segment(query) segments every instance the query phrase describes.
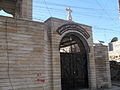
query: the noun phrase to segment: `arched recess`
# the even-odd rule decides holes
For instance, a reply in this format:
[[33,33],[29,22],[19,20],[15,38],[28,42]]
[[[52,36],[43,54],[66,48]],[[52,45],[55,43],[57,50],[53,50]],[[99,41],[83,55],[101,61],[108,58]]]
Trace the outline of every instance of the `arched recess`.
[[78,31],[76,32],[71,32],[67,31],[62,38],[60,44],[60,52],[61,68],[61,80],[62,90],[72,90],[70,89],[74,90],[84,88],[89,88],[88,75],[88,63],[89,57],[88,59],[88,54],[90,51],[89,45],[88,44],[86,40]]
[[58,34],[62,36],[62,38],[60,42],[62,41],[63,37],[67,35],[68,34],[74,35],[75,36],[79,38],[79,41],[80,39],[83,43],[87,52],[89,53],[90,52],[90,48],[88,44],[87,39],[91,38],[90,37],[89,33],[86,31],[87,30],[77,24],[71,23],[69,24],[65,24],[61,26],[57,29]]
[[[65,37],[68,35],[71,35],[78,38],[80,39],[76,42],[80,42],[78,41],[82,42],[87,53],[91,52],[90,51],[90,48],[87,41],[80,33],[73,30],[66,32],[63,36],[62,34],[62,38],[60,42],[61,44],[61,42],[64,38]],[[59,48],[60,50],[60,45]]]

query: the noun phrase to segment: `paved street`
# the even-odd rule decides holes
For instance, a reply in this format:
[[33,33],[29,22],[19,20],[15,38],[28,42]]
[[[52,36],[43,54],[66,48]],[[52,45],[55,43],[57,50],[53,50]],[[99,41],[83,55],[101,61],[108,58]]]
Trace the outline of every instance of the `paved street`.
[[116,86],[112,86],[112,88],[108,89],[98,89],[101,90],[120,90],[120,87]]
[[[118,83],[116,84],[115,82],[112,87],[113,88],[107,89],[97,89],[100,90],[120,90],[120,84]],[[75,89],[78,90],[90,90],[88,89]]]

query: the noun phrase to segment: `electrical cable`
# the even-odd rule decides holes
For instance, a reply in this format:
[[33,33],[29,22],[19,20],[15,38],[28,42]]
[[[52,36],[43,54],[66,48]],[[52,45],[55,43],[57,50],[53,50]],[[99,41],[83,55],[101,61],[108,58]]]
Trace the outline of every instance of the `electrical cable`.
[[[102,6],[98,1],[99,0],[96,0],[97,4],[101,7],[108,17],[113,21],[115,20],[112,18],[111,17],[108,13]],[[117,11],[118,11],[118,10],[117,9]],[[115,21],[115,23],[116,23],[116,22]]]
[[45,0],[44,1],[44,2],[49,13],[52,18],[52,15],[49,9]]
[[[81,14],[81,10],[79,14],[79,12],[75,12],[74,14],[75,18],[81,19],[79,18],[82,16],[86,17],[90,17],[97,18],[101,16],[96,13],[92,11],[97,11],[95,10],[99,11],[103,11],[106,12],[106,10],[114,11],[118,11],[118,9],[109,9],[102,7],[100,3],[98,1],[97,4],[102,8],[89,8],[80,7],[73,5],[60,4],[48,2],[46,4],[46,1],[44,0],[44,3],[40,3],[40,4],[37,2],[33,2],[36,4],[32,7],[37,9],[34,11],[36,11],[35,14],[40,16],[42,17],[36,17],[38,16],[33,17],[34,20],[41,21],[43,22],[44,20],[42,16],[43,16],[46,14],[46,10],[43,10],[46,8],[50,16],[51,17],[52,17],[51,13],[52,14],[56,16],[57,14],[62,15],[66,16],[65,15],[64,10],[60,9],[62,8],[58,9],[60,8],[55,8],[55,6],[58,7],[56,6],[63,7],[69,6],[73,8],[84,9],[82,11],[86,9],[87,11],[87,9],[90,10],[85,12],[82,12]],[[98,29],[102,31],[104,31],[108,32],[106,31],[111,32],[120,32],[114,29],[105,28],[99,27],[95,25],[94,24],[93,28]],[[104,15],[102,18],[104,19],[108,19],[108,18],[113,21],[116,17],[112,17],[114,16],[112,14],[111,17],[107,14],[106,13],[107,16]],[[119,24],[117,22],[114,27]],[[88,12],[90,11],[92,13],[90,13]],[[44,15],[41,16],[42,13]],[[113,23],[115,23],[114,21]]]
[[[68,7],[75,8],[82,9],[95,10],[99,10],[103,11],[105,9],[100,9],[92,8],[88,8],[75,6],[62,4],[55,3],[47,2],[47,5],[55,6]],[[113,11],[118,11],[118,9],[107,9]],[[36,2],[36,6],[39,6],[41,5],[37,3]],[[39,5],[37,5],[37,4],[38,4]]]

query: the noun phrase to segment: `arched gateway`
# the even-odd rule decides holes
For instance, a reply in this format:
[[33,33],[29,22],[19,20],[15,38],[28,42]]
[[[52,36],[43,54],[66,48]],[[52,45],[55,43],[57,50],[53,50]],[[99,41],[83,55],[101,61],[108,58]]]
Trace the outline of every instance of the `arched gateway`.
[[[0,0],[0,10],[3,10],[17,18],[13,18],[0,16],[0,45],[1,49],[0,58],[0,68],[1,66],[0,73],[0,90],[38,90],[81,90],[81,88],[88,88],[91,90],[97,90],[97,88],[110,88],[111,86],[110,74],[110,70],[108,58],[108,50],[106,46],[100,44],[96,44],[95,43],[93,47],[92,27],[85,25],[73,22],[71,16],[71,11],[68,7],[68,20],[64,20],[52,17],[48,19],[44,22],[40,22],[32,21],[32,0]],[[14,81],[17,83],[15,85]]]
[[86,40],[86,38],[87,40],[90,36],[85,29],[84,29],[78,25],[76,24],[66,24],[64,25],[57,30],[60,35],[64,34],[61,40],[60,45],[60,53],[61,69],[61,84],[62,90],[74,90],[84,88],[89,88],[88,81],[88,63],[89,57],[88,59],[88,54],[90,50],[90,49]]
[[62,86],[62,90],[77,89],[84,88],[88,88],[88,78],[87,57],[87,50],[86,52],[85,47],[82,41],[75,35],[73,34],[75,33],[68,33],[68,34],[64,36],[60,44],[60,51],[61,67],[61,76]]
[[[1,23],[0,26],[0,40],[1,50],[0,57],[1,55],[0,64],[1,62],[0,67],[1,67],[0,72],[0,90],[10,90],[8,89],[14,90],[12,89],[19,90],[52,90],[81,90],[81,88],[89,88],[89,90],[96,90],[100,88],[110,88],[111,86],[110,73],[110,69],[108,59],[108,51],[107,46],[106,46],[99,44],[93,44],[92,31],[92,27],[90,26],[85,25],[73,22],[55,18],[50,18],[43,23],[44,22],[36,22],[32,21],[13,18],[5,17],[0,16]],[[8,73],[4,73],[2,72],[6,72],[7,69]],[[13,80],[14,81],[18,84],[14,84]],[[9,78],[8,78],[7,74],[9,74]],[[25,1],[27,0],[23,0],[21,1]],[[8,65],[9,63],[9,66],[5,66]],[[7,37],[5,38],[2,37]]]

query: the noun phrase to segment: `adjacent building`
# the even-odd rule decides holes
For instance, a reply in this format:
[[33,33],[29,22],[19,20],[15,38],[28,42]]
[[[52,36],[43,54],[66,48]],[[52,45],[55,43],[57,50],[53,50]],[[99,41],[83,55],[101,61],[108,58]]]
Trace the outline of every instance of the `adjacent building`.
[[110,42],[109,45],[109,60],[111,61],[115,61],[120,62],[120,41],[116,41],[114,42]]

